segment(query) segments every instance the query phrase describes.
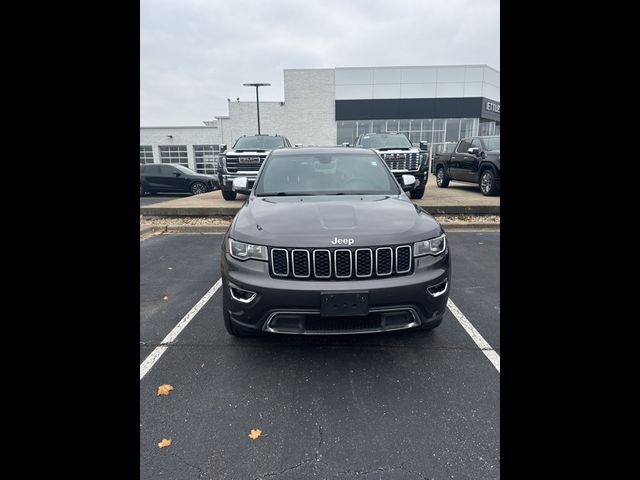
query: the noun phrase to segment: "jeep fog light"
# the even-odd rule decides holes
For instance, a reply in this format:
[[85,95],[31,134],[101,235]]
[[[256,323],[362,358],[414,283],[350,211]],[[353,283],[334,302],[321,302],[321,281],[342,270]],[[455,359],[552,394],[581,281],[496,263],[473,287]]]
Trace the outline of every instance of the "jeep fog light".
[[250,303],[256,297],[257,293],[255,292],[243,289],[233,286],[229,286],[229,290],[232,298],[236,301],[243,303]]

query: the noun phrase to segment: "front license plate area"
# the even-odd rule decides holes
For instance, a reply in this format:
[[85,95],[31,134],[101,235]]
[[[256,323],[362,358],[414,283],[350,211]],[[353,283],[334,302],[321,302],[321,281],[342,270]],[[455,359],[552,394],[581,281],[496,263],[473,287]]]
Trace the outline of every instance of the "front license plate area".
[[321,293],[321,316],[363,316],[369,314],[369,293],[365,291],[360,292],[342,292],[338,293],[324,292]]
[[244,164],[255,164],[260,163],[260,157],[239,157],[239,163]]

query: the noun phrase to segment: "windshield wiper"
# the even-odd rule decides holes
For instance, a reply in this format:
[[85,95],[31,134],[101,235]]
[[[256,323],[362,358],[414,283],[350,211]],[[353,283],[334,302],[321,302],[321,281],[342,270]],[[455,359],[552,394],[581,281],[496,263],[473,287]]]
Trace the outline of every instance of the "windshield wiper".
[[378,195],[377,193],[363,192],[339,192],[331,195],[352,195],[356,196],[360,195]]

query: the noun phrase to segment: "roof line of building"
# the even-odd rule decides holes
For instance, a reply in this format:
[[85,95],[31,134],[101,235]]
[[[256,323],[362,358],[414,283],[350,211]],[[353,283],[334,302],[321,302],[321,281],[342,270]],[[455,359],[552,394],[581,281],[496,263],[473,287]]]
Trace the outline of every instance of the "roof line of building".
[[396,66],[373,66],[351,67],[318,68],[300,68],[282,69],[285,71],[294,71],[317,70],[326,70],[349,69],[394,69],[403,68],[401,69],[409,68],[413,69],[422,68],[433,68],[456,67],[485,67],[495,71],[495,72],[500,73],[500,71],[486,64],[451,64],[449,65],[426,65],[418,66],[414,65]]
[[214,129],[219,127],[217,126],[202,126],[198,125],[196,126],[140,126],[140,129],[158,129],[162,128],[171,129],[195,129],[193,128],[200,129]]

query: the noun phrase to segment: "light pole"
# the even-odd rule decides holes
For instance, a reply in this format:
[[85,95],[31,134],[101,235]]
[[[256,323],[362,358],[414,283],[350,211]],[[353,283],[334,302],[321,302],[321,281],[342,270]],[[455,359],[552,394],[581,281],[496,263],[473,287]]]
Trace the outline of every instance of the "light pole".
[[270,83],[244,83],[243,86],[251,86],[255,87],[256,91],[257,116],[258,126],[258,135],[260,135],[260,124],[259,103],[259,95],[258,91],[259,87],[264,86],[270,86]]

